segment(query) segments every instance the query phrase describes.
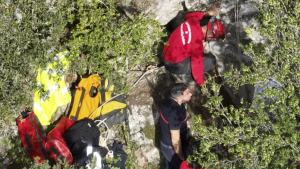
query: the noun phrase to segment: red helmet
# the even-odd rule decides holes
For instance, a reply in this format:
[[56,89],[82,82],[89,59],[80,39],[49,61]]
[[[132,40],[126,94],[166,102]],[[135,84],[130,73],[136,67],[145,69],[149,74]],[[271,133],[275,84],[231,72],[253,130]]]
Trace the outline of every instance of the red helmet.
[[221,39],[224,40],[225,38],[225,28],[221,20],[218,20],[214,17],[212,17],[209,21],[207,27],[207,28],[213,32],[213,37],[217,40]]

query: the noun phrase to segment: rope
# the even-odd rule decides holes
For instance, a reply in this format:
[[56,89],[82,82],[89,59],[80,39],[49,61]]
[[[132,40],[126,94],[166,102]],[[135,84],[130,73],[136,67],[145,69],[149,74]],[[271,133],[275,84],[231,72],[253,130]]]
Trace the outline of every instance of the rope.
[[[239,17],[239,0],[236,0],[236,4],[234,10],[235,8],[235,19],[236,35],[237,46],[237,50],[239,65],[238,69],[240,69],[242,64],[241,53],[240,46],[239,48],[240,39],[240,35],[239,31],[240,33]],[[246,85],[242,85],[244,86],[241,86],[241,90],[245,91],[244,92],[243,98],[245,102],[246,100],[247,102],[248,97],[248,93],[246,91]],[[240,107],[240,104],[238,99],[237,101],[236,97],[234,100],[236,100],[233,102],[238,102],[234,104],[236,104],[236,106]],[[230,90],[229,87],[228,90]]]
[[104,123],[107,129],[106,134],[105,132],[105,137],[103,138],[100,134],[99,142],[99,146],[105,147],[108,151],[108,148],[106,144],[107,138],[107,136],[110,131],[110,130],[106,123],[105,122],[105,121],[107,118],[103,120],[96,120],[93,122],[97,123],[97,122],[99,123],[95,125],[98,127],[103,123],[103,125]]
[[[97,111],[107,103],[117,97],[124,94],[125,93],[121,93],[117,95],[108,100],[102,104],[94,111],[90,114],[89,118],[91,118],[96,111]],[[155,68],[150,70],[149,70],[144,73],[134,84],[131,88],[131,89],[134,88],[143,77],[150,72],[152,72],[157,69],[159,68]]]
[[238,8],[239,4],[239,0],[236,0],[236,4],[234,10],[235,8],[235,19],[236,35],[237,45],[238,55],[238,59],[240,66],[242,63],[240,56],[241,52],[239,46],[240,41],[239,36],[239,8],[238,10],[239,6]]
[[[98,121],[97,127],[98,127],[103,123],[107,129],[106,134],[105,132],[105,137],[100,136],[99,141],[99,145],[106,148],[109,151],[108,156],[108,157],[113,158],[113,154],[108,148],[106,144],[107,139],[108,135],[110,132],[110,130],[108,126],[105,122],[107,118],[106,118],[102,120],[96,120],[93,122],[97,123]],[[102,104],[94,111],[93,111],[89,117],[90,119],[96,111],[97,111],[107,103],[117,97],[124,94],[125,93],[121,93],[117,95],[108,100]],[[145,75],[159,68],[155,68],[150,70],[149,70],[144,73],[134,84],[131,88],[134,88]]]
[[97,127],[99,127],[102,123],[105,124],[106,127],[109,131],[109,128],[105,122],[107,118],[103,119],[105,120],[96,120],[94,121],[95,123],[98,122],[100,123],[96,124]]

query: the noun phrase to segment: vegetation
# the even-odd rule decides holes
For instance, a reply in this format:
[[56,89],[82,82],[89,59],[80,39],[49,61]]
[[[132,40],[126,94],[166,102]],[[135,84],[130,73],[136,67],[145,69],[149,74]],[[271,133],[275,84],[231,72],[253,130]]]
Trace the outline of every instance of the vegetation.
[[254,27],[247,30],[249,34],[256,31],[269,40],[264,44],[252,42],[243,47],[244,53],[250,56],[253,60],[253,64],[249,66],[242,65],[239,70],[234,69],[223,76],[227,84],[236,89],[245,84],[257,85],[276,79],[278,88],[268,87],[251,102],[253,103],[247,103],[241,99],[239,104],[223,107],[220,92],[221,84],[217,84],[211,79],[209,83],[214,94],[208,95],[209,99],[205,105],[210,111],[215,119],[221,119],[221,124],[216,120],[211,126],[205,127],[200,124],[202,120],[200,116],[194,117],[194,125],[193,129],[200,141],[199,151],[193,156],[189,156],[189,161],[196,161],[203,166],[211,168],[300,168],[299,129],[299,124],[296,120],[300,114],[299,103],[299,87],[300,71],[299,64],[300,28],[299,24],[300,14],[300,9],[298,1],[272,0],[265,0],[256,5],[259,11],[257,19],[262,24],[258,27]]
[[[156,63],[155,58],[158,41],[164,36],[158,23],[141,15],[127,17],[118,7],[118,0],[100,1],[69,0],[50,1],[17,0],[13,1],[1,0],[0,39],[0,73],[0,126],[9,130],[16,130],[14,119],[25,106],[33,106],[33,91],[37,89],[35,78],[38,68],[45,68],[48,63],[54,62],[54,55],[67,49],[71,52],[67,57],[71,62],[68,72],[81,75],[96,72],[104,76],[108,76],[121,84],[121,90],[126,90],[127,86],[125,78],[126,73],[140,65],[145,65]],[[236,89],[246,84],[256,85],[276,79],[279,87],[266,89],[251,102],[246,102],[241,99],[239,104],[233,104],[226,107],[222,105],[221,84],[217,84],[211,79],[207,81],[213,94],[208,94],[209,99],[205,105],[216,119],[211,126],[201,126],[202,118],[194,115],[193,130],[200,143],[199,150],[194,155],[189,157],[188,161],[195,161],[207,168],[300,168],[299,125],[296,119],[300,116],[299,99],[300,78],[299,55],[300,11],[299,2],[283,0],[266,0],[256,5],[259,11],[257,19],[262,25],[246,30],[250,34],[256,31],[267,39],[265,44],[251,42],[243,47],[243,52],[252,58],[253,64],[249,66],[241,65],[240,69],[234,69],[223,76],[227,84]],[[16,168],[26,167],[41,168],[47,168],[45,164],[32,166],[24,150],[16,139],[15,133],[9,133],[1,130],[0,135],[5,138],[0,144],[7,145],[10,149],[8,157],[15,160]],[[133,169],[137,166],[134,155],[130,154],[126,166]],[[138,148],[135,144],[128,142],[126,152],[131,152]],[[119,134],[128,137],[123,133]]]
[[[92,1],[80,0],[70,1],[66,0],[52,1],[17,0],[13,1],[1,0],[0,6],[1,10],[0,29],[0,73],[0,113],[0,126],[8,130],[0,130],[0,134],[5,138],[1,144],[7,145],[11,148],[9,158],[15,158],[22,161],[25,154],[21,148],[20,143],[12,141],[17,134],[6,132],[11,129],[16,130],[14,120],[19,112],[26,106],[32,107],[34,90],[38,89],[35,78],[38,68],[44,69],[48,63],[54,62],[54,55],[65,50],[69,50],[70,54],[66,57],[72,62],[69,66],[68,72],[80,75],[97,72],[104,77],[109,77],[115,81],[120,83],[120,90],[126,91],[128,87],[125,78],[128,71],[134,69],[141,65],[143,67],[155,63],[156,46],[164,35],[159,24],[153,20],[140,15],[128,17],[119,8],[118,0],[100,1]],[[62,68],[58,64],[57,71]]]

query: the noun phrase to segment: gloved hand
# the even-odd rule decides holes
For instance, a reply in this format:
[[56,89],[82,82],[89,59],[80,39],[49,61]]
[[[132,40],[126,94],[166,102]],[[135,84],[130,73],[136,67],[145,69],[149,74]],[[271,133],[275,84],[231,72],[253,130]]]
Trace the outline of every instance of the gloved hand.
[[216,2],[212,4],[212,5],[206,13],[206,15],[211,16],[215,16],[221,13],[220,8],[221,3],[220,2]]

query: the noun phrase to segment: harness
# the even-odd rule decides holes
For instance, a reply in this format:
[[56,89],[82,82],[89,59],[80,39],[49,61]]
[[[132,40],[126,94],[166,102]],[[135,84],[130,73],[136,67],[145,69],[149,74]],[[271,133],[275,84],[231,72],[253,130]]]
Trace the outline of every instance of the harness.
[[[160,115],[163,120],[164,122],[165,120],[165,123],[169,124],[169,123],[163,116],[161,111],[160,110]],[[184,123],[187,119],[187,112],[186,115],[185,119],[180,122],[180,123]]]

